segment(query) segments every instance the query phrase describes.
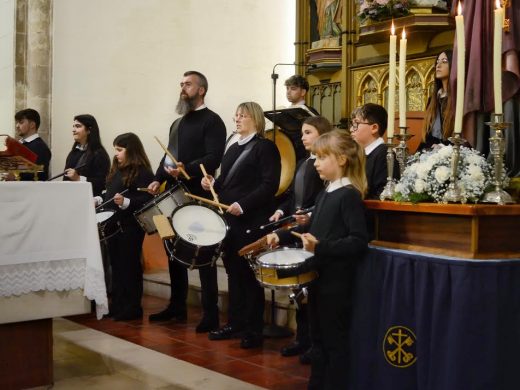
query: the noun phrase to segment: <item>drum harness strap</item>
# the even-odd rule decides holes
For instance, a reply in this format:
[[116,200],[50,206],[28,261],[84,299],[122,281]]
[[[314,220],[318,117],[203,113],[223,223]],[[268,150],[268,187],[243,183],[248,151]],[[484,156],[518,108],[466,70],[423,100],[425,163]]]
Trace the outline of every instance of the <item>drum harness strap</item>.
[[229,183],[231,179],[234,175],[241,161],[249,154],[253,147],[258,141],[258,137],[255,137],[247,144],[242,152],[239,156],[235,161],[229,171],[223,183],[222,187],[224,187]]

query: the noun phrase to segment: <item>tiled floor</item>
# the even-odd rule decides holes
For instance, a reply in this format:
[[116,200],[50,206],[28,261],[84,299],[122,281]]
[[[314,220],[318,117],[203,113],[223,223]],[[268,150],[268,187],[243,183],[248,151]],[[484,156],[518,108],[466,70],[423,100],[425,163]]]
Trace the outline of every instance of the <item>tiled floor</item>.
[[168,302],[163,299],[149,296],[145,296],[143,303],[145,314],[142,320],[123,322],[116,322],[110,319],[97,320],[94,315],[75,316],[68,319],[83,325],[122,339],[149,349],[243,381],[269,389],[289,389],[294,390],[306,388],[306,384],[309,373],[309,367],[301,365],[296,357],[289,358],[281,357],[278,350],[291,339],[266,339],[262,349],[244,350],[239,347],[239,340],[213,341],[208,340],[207,334],[197,334],[194,329],[201,317],[200,307],[190,307],[188,324],[174,324],[170,322],[156,323],[149,323],[147,315],[162,310]]

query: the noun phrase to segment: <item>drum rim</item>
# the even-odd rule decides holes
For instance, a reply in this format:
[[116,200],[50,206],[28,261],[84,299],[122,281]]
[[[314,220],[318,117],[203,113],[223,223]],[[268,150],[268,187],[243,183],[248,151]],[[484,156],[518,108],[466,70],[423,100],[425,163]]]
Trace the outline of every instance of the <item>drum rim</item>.
[[[175,209],[171,217],[171,222],[172,228],[175,234],[175,239],[179,239],[188,244],[193,246],[204,247],[209,247],[207,248],[213,247],[219,245],[223,242],[227,235],[230,229],[229,225],[225,219],[214,207],[201,203],[197,201],[193,201],[188,203],[187,203],[180,206]],[[186,240],[179,234],[175,228],[173,221],[174,216],[177,212],[183,208],[188,206],[199,206],[207,208],[214,212],[218,217],[220,217],[224,224],[225,232],[224,236],[221,240],[214,244],[208,245],[199,245],[192,242]]]
[[106,221],[107,221],[115,215],[117,211],[109,208],[101,208],[103,209],[96,210],[95,216],[100,215],[103,213],[111,213],[110,217],[107,218],[101,221],[98,221],[96,217],[96,220],[97,224],[103,223]]
[[[180,187],[186,192],[189,192],[186,186],[182,182],[178,182],[173,186],[161,193],[155,196],[147,202],[139,209],[133,213],[136,217],[140,214],[152,208],[153,207],[157,207],[159,203],[163,201],[166,198],[170,196],[174,191],[172,191]],[[190,199],[187,196],[186,199]]]
[[[310,271],[305,273],[314,273],[315,277],[307,282],[298,284],[283,284],[285,285],[277,284],[273,284],[261,281],[258,277],[256,279],[259,284],[263,287],[276,290],[295,289],[309,286],[312,283],[318,278],[318,273],[315,271]],[[281,278],[279,280],[283,279],[285,278]]]
[[305,260],[315,255],[314,254],[302,248],[290,247],[282,247],[278,248],[272,249],[265,251],[256,257],[255,262],[259,265],[264,268],[273,269],[289,269],[294,268],[302,264],[304,262],[300,262],[291,264],[274,264],[272,263],[266,264],[260,261],[260,257],[276,252],[280,252],[284,251],[293,250],[302,251],[311,254],[303,260]]

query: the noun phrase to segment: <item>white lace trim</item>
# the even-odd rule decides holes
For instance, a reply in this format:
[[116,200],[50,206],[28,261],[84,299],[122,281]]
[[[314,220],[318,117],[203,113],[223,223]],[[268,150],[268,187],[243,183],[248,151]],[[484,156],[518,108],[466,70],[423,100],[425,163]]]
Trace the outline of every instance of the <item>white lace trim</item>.
[[85,297],[96,302],[96,314],[98,319],[101,319],[103,315],[108,313],[108,302],[106,293],[106,289],[103,271],[85,265],[85,259],[70,259],[68,260],[49,261],[24,264],[13,264],[0,266],[0,296],[4,297],[14,295],[18,296],[24,294],[43,290],[54,291],[60,291],[71,290],[80,288],[83,289]]

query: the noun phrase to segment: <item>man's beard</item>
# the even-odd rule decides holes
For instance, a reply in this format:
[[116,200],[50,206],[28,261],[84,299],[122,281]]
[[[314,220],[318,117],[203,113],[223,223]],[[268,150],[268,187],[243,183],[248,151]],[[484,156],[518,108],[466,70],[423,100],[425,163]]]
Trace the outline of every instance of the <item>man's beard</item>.
[[184,115],[194,110],[196,107],[197,96],[183,98],[181,94],[180,96],[176,106],[176,112],[180,115]]

